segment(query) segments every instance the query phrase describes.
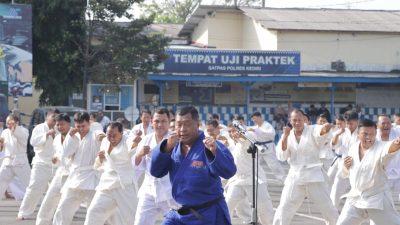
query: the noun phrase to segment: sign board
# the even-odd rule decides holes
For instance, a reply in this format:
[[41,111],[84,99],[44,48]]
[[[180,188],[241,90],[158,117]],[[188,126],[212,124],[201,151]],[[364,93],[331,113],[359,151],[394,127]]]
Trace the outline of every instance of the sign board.
[[296,75],[300,74],[300,53],[293,51],[289,52],[281,51],[247,51],[235,50],[195,49],[167,49],[166,52],[168,56],[163,66],[160,67],[161,72],[172,73],[189,73],[212,74],[257,74],[261,75],[274,74],[289,74]]
[[31,5],[15,4],[0,4],[0,81],[4,81],[8,82],[8,93],[4,93],[11,96],[32,96],[32,17],[32,10]]

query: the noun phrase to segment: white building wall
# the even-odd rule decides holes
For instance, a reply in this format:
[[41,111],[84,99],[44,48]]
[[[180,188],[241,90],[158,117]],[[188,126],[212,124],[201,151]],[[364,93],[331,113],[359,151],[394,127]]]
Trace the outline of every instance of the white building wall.
[[345,33],[341,32],[293,31],[279,31],[278,36],[278,50],[297,50],[301,52],[301,66],[302,70],[330,70],[332,61],[340,60],[345,62],[347,71],[373,71],[388,72],[400,69],[400,35],[386,34],[349,32]]
[[242,49],[255,50],[277,50],[277,31],[270,30],[266,29],[259,23],[253,19],[245,16],[243,16],[243,21],[242,44]]

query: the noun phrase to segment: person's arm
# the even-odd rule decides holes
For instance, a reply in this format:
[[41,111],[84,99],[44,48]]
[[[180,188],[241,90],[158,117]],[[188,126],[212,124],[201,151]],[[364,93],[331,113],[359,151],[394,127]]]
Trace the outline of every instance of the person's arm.
[[[44,128],[43,124],[40,124],[33,129],[32,134],[30,140],[30,144],[34,147],[36,147],[44,145],[46,142],[47,136],[47,132],[45,132],[43,128]],[[37,151],[36,149],[35,151]]]
[[206,157],[211,173],[212,173],[225,179],[231,178],[236,172],[236,166],[231,152],[227,149],[225,145],[221,143],[216,141],[213,137],[207,137],[204,141],[205,149],[204,154],[205,152]]
[[336,149],[337,147],[341,145],[341,142],[339,137],[343,134],[344,134],[345,130],[345,128],[341,128],[339,132],[336,133],[333,137],[331,142],[332,146],[332,147]]
[[288,150],[288,140],[291,129],[290,127],[285,127],[287,126],[283,127],[283,132],[281,138],[278,143],[276,149],[276,155],[278,160],[285,161],[289,158],[290,154],[290,153]]
[[76,128],[71,128],[64,141],[64,150],[62,156],[63,157],[70,157],[76,152],[79,147],[79,138],[75,135],[78,131],[78,129]]
[[255,129],[254,128],[255,135],[259,137],[264,137],[261,139],[272,140],[272,142],[275,138],[276,132],[272,125],[268,123],[265,122],[263,125]]
[[29,131],[25,128],[21,126],[16,126],[16,127],[13,133],[13,136],[15,136],[19,145],[23,146],[27,146],[29,134]]
[[171,157],[172,152],[173,150],[177,145],[179,141],[178,133],[177,135],[176,132],[172,132],[168,138],[168,139],[164,140],[158,145],[153,149],[152,154],[151,167],[150,171],[151,175],[155,177],[160,178],[168,174],[169,171],[173,165],[173,161]]
[[352,165],[352,162],[353,160],[351,156],[347,156],[344,158],[343,165],[344,165],[342,169],[342,176],[345,178],[349,177],[349,172]]
[[388,152],[391,153],[397,152],[400,148],[400,137],[397,137],[395,140],[394,139],[390,145]]

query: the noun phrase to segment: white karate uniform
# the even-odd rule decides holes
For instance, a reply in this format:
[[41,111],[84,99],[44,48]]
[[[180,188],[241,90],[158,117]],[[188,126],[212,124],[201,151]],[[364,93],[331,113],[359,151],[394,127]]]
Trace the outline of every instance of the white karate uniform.
[[26,217],[32,214],[36,208],[43,195],[46,191],[49,183],[53,176],[53,169],[55,173],[55,169],[53,167],[52,161],[55,151],[53,147],[53,138],[50,134],[48,137],[47,133],[50,129],[46,121],[38,125],[33,129],[31,138],[30,142],[34,149],[35,155],[32,161],[32,167],[30,179],[30,182],[20,206],[18,214],[18,217]]
[[[252,182],[253,177],[252,168],[252,156],[246,151],[250,145],[250,141],[244,141],[231,145],[230,149],[234,158],[237,170],[236,174],[228,180],[226,187],[226,192],[225,197],[231,216],[233,215],[233,211],[241,204],[243,200],[252,202],[253,191]],[[271,199],[267,189],[266,175],[263,169],[259,166],[258,177],[258,195],[257,200],[259,221],[264,225],[272,225],[274,211]],[[246,133],[254,138],[255,138],[253,132]],[[251,211],[251,207],[247,209]],[[245,220],[249,218],[241,218]]]
[[[325,141],[322,142],[320,146],[320,154],[319,152],[320,159],[323,164],[323,168],[326,173],[327,173],[330,167],[335,156],[334,152],[332,150],[332,146],[331,141],[333,136],[333,132],[331,129],[330,131],[326,136],[326,137]],[[328,181],[330,187],[332,184],[329,179]]]
[[341,198],[344,194],[350,190],[350,183],[347,177],[342,176],[343,160],[348,154],[349,148],[358,141],[358,129],[352,132],[347,128],[345,128],[345,132],[340,136],[337,143],[333,147],[338,155],[342,155],[335,162],[328,173],[328,176],[334,176],[334,180],[331,189],[330,193],[330,197],[333,203],[338,210],[340,206]]
[[282,166],[278,160],[276,156],[275,143],[274,143],[276,132],[272,125],[265,120],[261,126],[256,126],[251,127],[256,131],[254,131],[256,136],[255,141],[258,142],[262,142],[273,141],[267,144],[257,145],[259,152],[259,156],[264,159],[266,163],[271,170],[273,174],[276,178],[282,182],[286,179],[286,174]]
[[24,191],[28,185],[31,172],[26,152],[27,148],[27,144],[29,133],[27,129],[21,126],[17,126],[14,132],[9,129],[4,129],[0,137],[4,138],[4,156],[3,161],[0,168],[0,193],[4,193],[12,180],[16,177],[18,178]]
[[[137,166],[135,166],[135,170],[141,170],[145,172],[144,180],[138,192],[138,204],[135,217],[135,225],[153,225],[156,221],[159,216],[163,215],[167,212],[172,208],[177,208],[177,204],[172,196],[172,187],[169,178],[168,174],[161,178],[157,178],[153,177],[150,173],[151,161],[151,152],[144,157],[143,156],[141,163]],[[150,146],[150,149],[156,148],[157,144],[155,133],[152,133],[145,136],[139,144],[136,151],[138,151],[144,146]],[[166,138],[168,134],[163,137]]]
[[73,157],[70,168],[70,173],[61,191],[62,193],[60,201],[54,216],[53,223],[55,225],[70,225],[72,221],[74,214],[78,210],[81,203],[86,200],[91,201],[95,193],[95,189],[99,181],[99,172],[94,167],[95,160],[100,149],[101,142],[95,137],[102,132],[98,131],[90,131],[82,138],[82,140],[78,132],[73,136],[67,134],[65,141],[65,145],[63,157]]
[[130,133],[130,136],[136,136],[136,133],[139,131],[141,131],[142,135],[141,133],[141,138],[145,137],[147,135],[152,133],[153,132],[155,131],[153,129],[150,122],[149,126],[145,129],[145,126],[144,128],[143,123],[138,123],[140,124],[136,124],[132,129]]
[[61,139],[62,139],[62,135],[58,133],[53,142],[53,145],[56,152],[55,155],[59,161],[59,165],[53,178],[50,184],[46,194],[41,204],[37,217],[36,221],[36,225],[47,225],[51,224],[53,217],[58,204],[61,197],[61,189],[65,182],[69,174],[69,167],[71,159],[69,158],[63,157],[64,148],[64,144]]
[[[392,190],[397,194],[400,192],[400,154],[396,154],[392,160],[391,159],[389,163],[387,166],[386,170],[388,178],[388,181]],[[395,139],[400,136],[400,130],[395,129],[391,128],[389,135],[389,140],[387,141],[391,141]],[[381,140],[381,131],[377,128],[377,133],[376,140]]]
[[280,203],[275,213],[273,225],[289,225],[296,211],[300,207],[306,196],[314,202],[317,208],[321,211],[322,215],[327,221],[326,223],[330,225],[336,224],[338,216],[338,211],[333,205],[329,197],[328,188],[326,180],[327,178],[322,168],[322,164],[319,158],[319,143],[323,142],[326,137],[320,135],[322,126],[318,125],[305,125],[299,142],[297,142],[293,129],[290,133],[287,140],[287,148],[284,152],[282,149],[282,138],[279,142],[277,148],[277,156],[279,160],[287,160],[290,166],[289,172],[282,191]]
[[132,141],[125,136],[123,136],[119,144],[108,154],[110,143],[106,138],[104,138],[100,149],[105,151],[105,159],[101,166],[104,170],[101,176],[99,184],[96,188],[96,193],[88,209],[85,225],[95,225],[104,224],[108,218],[114,214],[115,210],[118,210],[118,215],[123,221],[119,224],[124,225],[131,224],[134,220],[134,216],[137,203],[136,196],[135,179],[133,171],[133,166],[130,159],[135,151],[131,149]]
[[353,159],[348,174],[344,173],[345,176],[348,175],[350,180],[351,188],[350,192],[346,195],[347,199],[344,207],[338,221],[337,225],[354,225],[361,224],[363,221],[372,220],[375,224],[396,225],[400,224],[400,215],[395,209],[389,186],[385,169],[389,161],[396,153],[388,153],[391,142],[384,142],[376,140],[374,144],[370,147],[361,161],[359,157],[359,149],[360,141],[350,147],[349,154]]

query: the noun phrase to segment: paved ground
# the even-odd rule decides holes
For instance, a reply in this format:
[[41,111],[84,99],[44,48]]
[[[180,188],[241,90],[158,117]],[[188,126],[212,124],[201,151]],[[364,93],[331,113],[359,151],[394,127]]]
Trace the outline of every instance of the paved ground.
[[[22,221],[17,221],[15,220],[20,203],[19,201],[9,200],[0,201],[0,225],[35,225],[35,218],[37,211],[35,213],[30,219]],[[303,204],[293,220],[292,225],[323,225],[325,224],[321,218],[321,215],[313,204],[312,202],[306,200]],[[283,185],[276,180],[274,178],[271,173],[268,173],[268,180],[269,190],[275,209],[279,203],[280,195]],[[76,215],[74,219],[73,225],[83,225],[85,216],[85,209],[81,208]],[[233,224],[238,225],[243,223],[238,219],[234,217]],[[400,209],[400,204],[397,198],[395,198],[397,208]],[[287,169],[287,165],[284,165],[286,169]],[[263,163],[262,165],[264,168],[265,166]]]

